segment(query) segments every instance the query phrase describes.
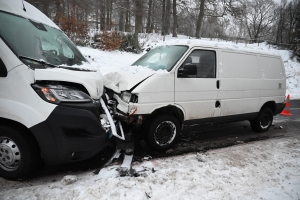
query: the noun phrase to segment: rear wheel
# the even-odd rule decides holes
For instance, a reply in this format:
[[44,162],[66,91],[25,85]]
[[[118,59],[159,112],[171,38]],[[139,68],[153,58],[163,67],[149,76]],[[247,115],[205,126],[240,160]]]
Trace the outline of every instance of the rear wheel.
[[0,176],[6,179],[13,180],[20,180],[28,178],[38,167],[40,162],[39,153],[38,147],[33,139],[21,130],[13,128],[6,126],[0,126]]
[[266,107],[262,109],[255,120],[251,121],[250,120],[251,126],[251,127],[254,131],[259,132],[264,132],[268,130],[272,124],[273,120],[273,112],[271,108],[267,107]]
[[171,148],[176,142],[179,136],[180,129],[180,125],[178,121],[174,116],[170,115],[161,115],[154,119],[150,124],[149,130],[146,139],[148,144],[155,150],[166,150]]

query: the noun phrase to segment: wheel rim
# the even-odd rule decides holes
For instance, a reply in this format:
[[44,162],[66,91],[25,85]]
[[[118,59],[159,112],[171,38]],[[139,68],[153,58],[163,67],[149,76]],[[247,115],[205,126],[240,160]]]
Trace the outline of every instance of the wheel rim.
[[19,149],[15,142],[9,138],[4,137],[0,137],[0,167],[5,170],[8,171],[13,171],[17,169],[19,167],[21,159],[21,154]]
[[260,123],[261,128],[264,129],[268,128],[271,122],[271,119],[270,114],[266,113],[264,113],[261,118]]
[[155,131],[154,137],[155,141],[158,145],[163,146],[170,144],[174,139],[176,135],[176,127],[174,123],[170,121],[165,121],[161,123],[157,126],[157,127]]

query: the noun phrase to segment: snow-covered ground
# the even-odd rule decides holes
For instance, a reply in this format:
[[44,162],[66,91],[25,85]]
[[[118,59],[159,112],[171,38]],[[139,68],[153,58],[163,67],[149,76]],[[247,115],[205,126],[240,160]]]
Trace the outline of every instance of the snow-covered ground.
[[[163,37],[159,35],[155,34],[146,34],[140,36],[140,41],[144,49],[151,48],[161,45],[176,44],[188,44],[192,43],[202,45],[208,45],[213,47],[217,47],[233,49],[243,51],[260,52],[279,55],[282,57],[286,71],[287,81],[287,94],[291,94],[291,99],[300,99],[300,63],[295,60],[297,58],[291,59],[291,53],[287,50],[279,50],[275,48],[264,43],[258,44],[254,44],[236,43],[227,41],[223,41],[215,39],[212,40],[205,38],[199,40],[195,39],[189,39],[187,36],[179,35],[178,38],[172,38],[171,35],[165,37],[165,41],[163,41]],[[88,58],[94,66],[100,67],[100,69],[103,75],[116,70],[126,71],[136,73],[145,70],[149,71],[151,69],[147,69],[135,66],[130,68],[129,66],[146,52],[137,55],[137,54],[116,51],[112,52],[107,52],[101,51],[87,47],[78,47],[85,56],[91,56]]]
[[147,170],[139,177],[117,177],[116,164],[101,170],[99,175],[92,175],[92,171],[74,175],[61,176],[51,177],[48,181],[42,180],[33,180],[28,182],[22,183],[7,181],[0,178],[0,199],[38,199],[50,199],[55,200],[68,199],[72,200],[115,199],[148,199],[147,195],[153,199],[238,199],[249,199],[288,200],[293,199],[298,200],[300,196],[300,140],[293,138],[263,140],[261,141],[208,151],[202,154],[190,153],[185,155],[152,160],[141,163],[134,163],[133,166],[137,171],[142,170]]

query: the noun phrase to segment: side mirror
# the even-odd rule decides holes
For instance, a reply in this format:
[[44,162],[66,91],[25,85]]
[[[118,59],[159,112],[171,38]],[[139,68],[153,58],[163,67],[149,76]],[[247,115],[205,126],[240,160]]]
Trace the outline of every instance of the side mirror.
[[193,64],[187,63],[188,64],[184,64],[183,67],[179,68],[178,73],[178,77],[186,77],[190,75],[197,75],[197,66]]

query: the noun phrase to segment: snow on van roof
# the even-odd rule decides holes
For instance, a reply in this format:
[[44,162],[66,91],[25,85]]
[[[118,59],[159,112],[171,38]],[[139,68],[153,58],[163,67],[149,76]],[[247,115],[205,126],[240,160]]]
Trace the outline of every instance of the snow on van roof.
[[10,13],[29,19],[36,22],[42,23],[55,28],[60,29],[57,25],[44,14],[36,8],[30,4],[24,1],[24,6],[25,4],[26,11],[23,10],[23,7],[22,0],[0,0],[0,11],[4,11]]
[[231,50],[236,52],[251,53],[262,54],[272,56],[281,56],[277,53],[279,52],[272,52],[267,50],[265,45],[261,45],[261,48],[257,47],[258,45],[257,43],[256,46],[255,46],[243,43],[237,43],[229,42],[222,40],[210,40],[206,38],[202,38],[204,39],[173,39],[158,43],[155,47],[161,46],[174,45],[183,45],[191,47],[189,48],[196,47],[203,47],[210,48],[227,50]]

